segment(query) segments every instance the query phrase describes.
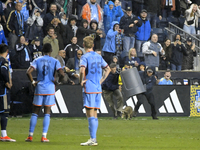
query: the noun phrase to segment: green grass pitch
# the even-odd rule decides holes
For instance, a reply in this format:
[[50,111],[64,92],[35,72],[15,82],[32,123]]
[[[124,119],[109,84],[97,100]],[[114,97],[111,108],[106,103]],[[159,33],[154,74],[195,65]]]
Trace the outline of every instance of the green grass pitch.
[[47,137],[50,141],[49,143],[41,143],[40,141],[42,132],[42,128],[43,118],[39,118],[37,123],[33,138],[33,142],[24,142],[28,135],[29,123],[29,117],[25,117],[21,118],[9,118],[7,130],[8,136],[17,140],[18,141],[14,143],[4,142],[0,142],[0,148],[3,150],[200,150],[200,118],[196,117],[193,118],[189,117],[159,117],[159,120],[153,120],[149,117],[140,117],[132,118],[132,120],[126,120],[120,119],[116,120],[112,120],[112,118],[99,118],[99,127],[97,132],[97,136],[98,146],[80,146],[80,142],[86,142],[89,138],[88,123],[86,118],[51,118],[50,128],[48,132]]

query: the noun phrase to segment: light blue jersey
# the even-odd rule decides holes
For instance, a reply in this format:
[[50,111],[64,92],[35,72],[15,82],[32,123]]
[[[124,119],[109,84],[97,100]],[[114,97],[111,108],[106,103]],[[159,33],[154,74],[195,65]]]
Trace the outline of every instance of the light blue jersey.
[[158,84],[159,85],[173,85],[173,82],[171,80],[167,80],[163,77],[164,78],[161,78]]
[[34,60],[32,64],[31,65],[37,72],[37,81],[39,81],[35,89],[35,95],[54,95],[55,93],[55,84],[53,83],[54,79],[54,77],[56,70],[62,69],[59,61],[56,59],[47,55],[40,57]]
[[100,55],[93,51],[89,51],[91,52],[88,52],[84,55],[81,57],[80,64],[81,67],[85,67],[86,68],[85,75],[85,79],[83,80],[87,80],[84,88],[84,92],[88,94],[102,93],[101,85],[100,84],[100,80],[102,76],[102,68],[106,68],[108,66],[104,59]]

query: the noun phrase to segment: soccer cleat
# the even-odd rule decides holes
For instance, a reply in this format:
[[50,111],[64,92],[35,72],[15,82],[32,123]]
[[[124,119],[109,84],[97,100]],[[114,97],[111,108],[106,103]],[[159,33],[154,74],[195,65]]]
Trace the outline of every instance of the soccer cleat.
[[9,138],[11,137],[6,136],[5,137],[1,137],[0,140],[0,141],[9,142],[16,142],[16,140],[14,139]]
[[32,136],[28,136],[26,140],[24,141],[28,142],[32,142],[33,138]]
[[84,143],[80,143],[81,146],[97,146],[99,144],[91,139],[88,140],[88,141]]
[[50,141],[46,138],[42,137],[41,140],[41,142],[48,142]]

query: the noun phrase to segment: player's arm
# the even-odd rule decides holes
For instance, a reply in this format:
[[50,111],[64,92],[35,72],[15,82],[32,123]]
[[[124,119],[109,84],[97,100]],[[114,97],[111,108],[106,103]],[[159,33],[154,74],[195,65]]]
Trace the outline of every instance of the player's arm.
[[3,65],[3,67],[2,65],[0,69],[2,69],[0,71],[4,81],[5,81],[5,86],[10,89],[11,89],[11,84],[9,82],[9,75],[7,67]]
[[81,66],[80,71],[80,76],[79,81],[81,85],[82,87],[83,85],[87,80],[83,80],[85,71],[85,67],[83,66]]
[[102,84],[105,79],[106,79],[109,74],[111,70],[109,66],[108,65],[105,69],[104,67],[103,75],[100,81],[100,84]]
[[33,70],[34,72],[34,68],[30,66],[27,71],[26,73],[29,79],[34,86],[36,86],[38,82],[39,81],[34,81],[32,75]]

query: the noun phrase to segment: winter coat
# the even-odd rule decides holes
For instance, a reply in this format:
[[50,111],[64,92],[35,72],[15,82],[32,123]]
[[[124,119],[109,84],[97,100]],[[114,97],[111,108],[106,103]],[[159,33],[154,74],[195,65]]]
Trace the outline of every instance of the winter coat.
[[103,90],[114,91],[118,89],[119,89],[118,78],[119,80],[119,74],[117,73],[114,74],[110,72],[108,76],[104,82],[102,84],[102,88]]
[[185,45],[187,52],[188,56],[183,56],[182,64],[182,68],[180,69],[184,70],[188,69],[187,70],[193,69],[194,60],[194,56],[195,58],[197,56],[197,52],[192,50],[191,47],[192,47],[192,43],[191,45],[185,44]]
[[83,47],[83,39],[90,34],[95,33],[96,33],[96,31],[89,29],[88,30],[88,26],[85,28],[83,27],[83,23],[87,23],[88,24],[88,21],[85,19],[83,19],[80,26],[78,27],[77,34],[77,44],[82,47]]
[[102,50],[106,52],[115,53],[116,51],[116,47],[115,38],[118,33],[118,31],[114,31],[114,27],[116,24],[120,24],[116,21],[113,21],[112,24],[111,28],[108,32],[106,38],[105,43]]
[[[195,14],[195,18],[194,16],[191,17],[190,15],[192,11],[193,7],[194,4],[192,4],[189,9],[188,8],[185,12],[185,16],[186,18],[184,24],[184,25],[191,26],[199,27],[198,26],[198,19],[200,16],[200,10],[197,6],[197,11],[193,14]],[[194,18],[194,23],[190,25],[187,24],[187,21],[193,20]]]
[[146,20],[142,20],[139,16],[138,18],[142,21],[142,26],[138,27],[138,30],[135,35],[136,36],[136,40],[145,41],[146,41],[150,38],[151,32],[151,26],[149,20],[145,19]]
[[4,26],[0,25],[0,45],[3,41],[6,45],[8,45],[7,40],[4,33],[3,27]]
[[[123,29],[124,29],[124,35],[127,36],[135,36],[135,32],[136,33],[138,29],[136,29],[142,25],[142,21],[135,16],[134,15],[128,16],[127,14],[123,14],[125,15],[121,18],[120,23],[120,28]],[[134,24],[134,25],[133,27],[129,27],[130,24]],[[135,25],[134,23],[135,20],[139,20],[138,21]]]

